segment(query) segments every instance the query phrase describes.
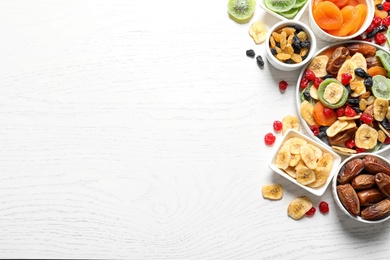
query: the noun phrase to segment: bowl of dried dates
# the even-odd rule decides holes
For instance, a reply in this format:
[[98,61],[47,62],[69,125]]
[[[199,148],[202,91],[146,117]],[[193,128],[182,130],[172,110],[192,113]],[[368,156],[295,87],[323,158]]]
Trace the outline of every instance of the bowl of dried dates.
[[349,156],[360,153],[380,153],[390,149],[390,101],[390,54],[383,47],[364,41],[347,41],[341,43],[337,43],[324,48],[317,53],[302,70],[298,79],[296,90],[296,109],[301,123],[310,136],[319,142],[326,144],[339,154]]
[[266,44],[266,57],[273,67],[282,71],[290,71],[299,70],[308,63],[315,53],[316,47],[316,37],[310,28],[305,24],[299,21],[280,21],[273,26],[267,33],[265,42]]
[[379,223],[390,219],[390,161],[379,155],[367,153],[361,153],[349,157],[340,164],[337,174],[333,177],[332,186],[332,192],[336,203],[343,212],[350,217],[358,221],[366,223]]

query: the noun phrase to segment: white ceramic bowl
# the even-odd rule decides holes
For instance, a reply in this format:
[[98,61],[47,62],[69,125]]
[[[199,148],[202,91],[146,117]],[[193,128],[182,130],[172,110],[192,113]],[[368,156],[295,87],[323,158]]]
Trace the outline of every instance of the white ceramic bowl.
[[385,218],[378,220],[366,220],[364,219],[360,216],[355,216],[349,213],[340,200],[338,195],[337,192],[336,188],[338,184],[337,179],[339,173],[346,163],[354,159],[359,158],[363,158],[368,155],[374,156],[388,163],[390,161],[381,156],[376,154],[364,153],[360,153],[362,154],[357,154],[350,157],[343,161],[339,166],[337,170],[337,174],[334,175],[332,182],[332,191],[333,197],[336,203],[343,213],[344,213],[351,218],[357,221],[364,223],[372,224],[381,223],[390,219],[390,215]]
[[297,14],[292,18],[290,19],[283,16],[267,8],[264,2],[265,2],[265,0],[261,0],[260,3],[260,7],[266,11],[268,13],[277,18],[281,20],[300,20],[300,19],[307,8],[309,4],[310,0],[307,0],[307,2],[301,8]]
[[[271,163],[270,161],[269,166],[273,171],[311,193],[317,196],[323,195],[333,177],[337,173],[337,169],[341,161],[341,157],[330,149],[324,145],[315,142],[311,139],[299,132],[295,130],[289,129],[285,134],[282,141],[280,143],[276,148],[275,153],[272,158]],[[304,139],[308,143],[313,145],[319,148],[323,153],[326,152],[332,155],[333,159],[333,163],[331,171],[325,183],[322,187],[314,188],[300,184],[293,178],[285,172],[277,167],[275,164],[275,160],[280,149],[286,141],[293,137],[298,137]]]
[[[326,141],[327,140],[320,139],[316,136],[312,132],[309,125],[305,121],[301,115],[300,111],[301,97],[301,93],[302,89],[300,87],[300,82],[303,76],[306,69],[306,65],[302,70],[298,78],[297,85],[295,91],[296,91],[295,95],[296,101],[296,110],[301,124],[311,138],[318,142],[322,143],[329,147],[330,147]],[[378,49],[382,50],[387,51],[386,49],[382,47],[375,44],[363,41],[350,40],[350,41],[341,42],[337,42],[321,49],[313,57],[313,58],[329,49],[334,48],[340,46],[345,46],[351,43],[361,43],[368,44],[374,46]],[[371,151],[372,153],[379,154],[386,151],[390,149],[390,145],[381,144],[383,145],[377,150]],[[338,154],[347,156],[351,156],[351,153],[349,153],[338,150],[331,148]]]
[[[316,51],[316,38],[312,30],[305,24],[299,21],[281,21],[272,26],[272,27],[268,32],[266,38],[265,44],[266,52],[266,59],[270,62],[272,66],[279,70],[284,71],[292,71],[300,69],[308,63],[314,55]],[[299,63],[289,64],[280,61],[273,55],[269,46],[272,33],[277,30],[289,26],[298,26],[302,28],[306,32],[308,39],[311,43],[309,51],[306,57],[303,61]]]
[[367,7],[367,15],[365,20],[361,27],[356,33],[349,36],[337,37],[339,36],[334,36],[326,32],[318,26],[313,17],[313,0],[309,0],[310,3],[308,9],[309,7],[309,24],[312,29],[317,36],[322,39],[328,42],[333,42],[350,40],[353,39],[361,34],[368,28],[371,23],[374,16],[375,10],[374,1],[370,0],[357,0],[361,3],[365,4]]

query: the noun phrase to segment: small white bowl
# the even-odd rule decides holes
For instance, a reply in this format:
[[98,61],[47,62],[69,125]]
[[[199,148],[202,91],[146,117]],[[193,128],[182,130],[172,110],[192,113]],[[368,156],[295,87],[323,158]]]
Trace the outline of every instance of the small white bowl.
[[309,24],[312,29],[317,36],[322,39],[328,42],[334,42],[350,40],[364,33],[371,23],[375,13],[375,10],[374,1],[370,0],[357,0],[361,3],[365,4],[367,7],[367,15],[365,20],[360,29],[354,34],[347,36],[340,37],[332,35],[326,32],[318,26],[314,19],[313,14],[313,0],[309,0],[310,4],[309,5]]
[[290,19],[283,16],[267,8],[264,2],[265,2],[265,0],[261,0],[260,3],[260,7],[266,11],[268,13],[277,18],[281,20],[287,20],[285,21],[292,20],[300,20],[300,19],[307,8],[307,7],[309,4],[310,0],[307,0],[307,2],[301,8],[297,14],[292,18]]
[[[323,195],[329,184],[333,178],[333,177],[337,172],[338,167],[341,161],[341,157],[336,153],[327,147],[321,144],[317,143],[296,130],[290,129],[285,134],[282,140],[276,149],[271,161],[269,164],[269,167],[278,174],[292,182],[311,193],[317,196]],[[314,188],[300,184],[292,177],[282,170],[278,168],[275,164],[275,160],[277,156],[278,152],[285,142],[292,137],[298,137],[303,139],[309,143],[322,150],[322,152],[327,152],[333,156],[333,163],[331,171],[329,176],[326,182],[322,187]]]
[[[266,59],[270,62],[272,66],[279,70],[284,71],[292,71],[300,69],[304,66],[311,60],[314,55],[316,51],[316,38],[312,30],[305,24],[299,21],[293,21],[289,20],[287,21],[281,21],[272,26],[272,28],[268,31],[265,42],[266,46],[265,45],[266,51]],[[293,64],[288,64],[278,60],[271,52],[270,43],[270,39],[273,32],[288,26],[298,26],[302,28],[306,33],[309,40],[311,44],[309,51],[306,57],[302,62]]]
[[337,180],[338,175],[340,171],[344,166],[346,163],[354,159],[359,158],[363,158],[368,155],[376,157],[386,162],[390,163],[387,159],[379,155],[370,153],[359,153],[361,154],[356,154],[345,159],[339,166],[333,178],[332,183],[332,191],[333,197],[335,201],[338,206],[342,211],[344,213],[351,218],[357,221],[364,223],[371,224],[375,224],[384,222],[390,219],[390,215],[385,218],[378,220],[373,221],[367,220],[364,219],[359,216],[355,216],[349,213],[345,207],[344,207],[339,198],[337,192],[336,188],[338,183]]

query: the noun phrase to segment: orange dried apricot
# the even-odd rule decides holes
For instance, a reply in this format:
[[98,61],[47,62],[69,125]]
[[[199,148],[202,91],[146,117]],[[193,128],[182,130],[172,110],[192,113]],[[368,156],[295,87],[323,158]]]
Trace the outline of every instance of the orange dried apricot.
[[354,29],[352,29],[349,33],[349,35],[351,35],[355,33],[360,29],[364,22],[366,18],[367,14],[367,6],[363,4],[359,4],[355,6],[356,11],[357,15],[357,19],[356,20]]
[[387,71],[384,67],[380,66],[372,66],[374,67],[370,67],[367,71],[368,74],[372,77],[376,75],[381,75],[386,77],[387,75]]
[[348,0],[347,5],[350,5],[355,6],[361,3],[357,0]]
[[342,8],[341,11],[343,18],[343,22],[340,28],[333,30],[327,32],[335,36],[344,36],[348,35],[349,32],[354,29],[357,17],[357,13],[355,7],[349,5]]
[[334,30],[339,29],[343,22],[343,16],[340,9],[333,2],[327,1],[322,1],[317,4],[315,9],[313,11],[313,17],[315,21],[318,25],[321,28],[325,30]]
[[347,5],[349,0],[327,0],[331,2],[332,2],[340,8],[345,7],[343,6]]
[[381,10],[376,9],[375,12],[375,16],[377,16],[383,19],[387,17],[388,15],[387,11]]
[[324,109],[327,108],[319,101],[314,105],[313,110],[313,116],[317,124],[321,126],[329,126],[333,124],[338,118],[336,113],[332,113],[331,115],[327,115],[324,113]]

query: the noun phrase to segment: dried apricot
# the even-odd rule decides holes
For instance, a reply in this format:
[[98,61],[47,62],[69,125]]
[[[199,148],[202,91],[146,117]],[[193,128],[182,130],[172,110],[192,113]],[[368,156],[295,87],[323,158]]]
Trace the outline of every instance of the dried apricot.
[[387,71],[384,67],[380,66],[372,66],[374,67],[370,67],[367,71],[368,74],[372,77],[376,75],[381,75],[386,77],[387,75]]
[[366,18],[367,14],[367,6],[363,4],[359,4],[355,6],[356,11],[357,15],[357,18],[355,22],[355,28],[350,31],[349,35],[355,34],[362,26]]
[[330,114],[332,115],[326,115],[328,114],[324,113],[324,109],[327,108],[319,101],[314,105],[313,110],[313,116],[318,125],[323,126],[329,126],[333,124],[337,119],[337,114],[332,110],[334,113]]
[[343,22],[343,17],[340,9],[332,2],[328,1],[324,1],[318,3],[313,11],[313,17],[315,21],[318,25],[321,28],[325,30],[335,30],[341,27],[341,26]]
[[348,0],[347,5],[350,5],[355,6],[361,3],[357,0]]
[[348,4],[348,0],[327,0],[331,2],[332,2],[338,6],[340,8],[341,8],[347,5]]
[[357,17],[357,13],[355,7],[349,5],[342,8],[341,11],[343,18],[343,22],[340,28],[333,30],[327,32],[335,36],[344,36],[348,35],[351,30],[354,29]]

